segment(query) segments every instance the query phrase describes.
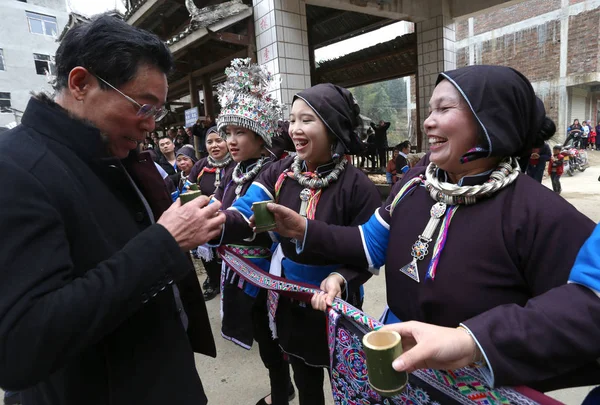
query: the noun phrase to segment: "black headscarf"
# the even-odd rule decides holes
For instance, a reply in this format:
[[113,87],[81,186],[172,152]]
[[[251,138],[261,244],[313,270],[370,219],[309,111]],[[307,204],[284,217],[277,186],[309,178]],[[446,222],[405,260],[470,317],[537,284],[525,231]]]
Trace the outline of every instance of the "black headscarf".
[[546,112],[542,101],[537,97],[529,80],[519,72],[509,67],[497,66],[475,65],[441,73],[438,77],[436,85],[445,79],[454,85],[467,102],[479,125],[482,135],[483,143],[463,155],[461,161],[465,162],[484,157],[528,157],[531,152],[532,146],[540,136],[540,130],[546,118]]
[[298,93],[294,97],[294,101],[299,98],[306,102],[310,107],[324,123],[328,129],[338,140],[334,154],[340,156],[344,154],[356,154],[362,152],[362,144],[360,141],[360,128],[362,125],[359,115],[360,109],[352,94],[347,89],[328,83],[322,83],[314,86]]

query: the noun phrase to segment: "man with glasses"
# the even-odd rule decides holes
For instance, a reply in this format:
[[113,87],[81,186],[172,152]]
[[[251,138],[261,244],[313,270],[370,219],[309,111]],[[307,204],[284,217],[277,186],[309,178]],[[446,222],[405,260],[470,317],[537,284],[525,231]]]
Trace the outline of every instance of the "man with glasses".
[[57,77],[54,100],[42,94],[32,97],[19,126],[0,137],[0,227],[3,237],[0,252],[0,388],[21,392],[24,405],[166,404],[193,405],[208,403],[196,369],[193,352],[217,355],[202,294],[192,264],[185,252],[216,237],[225,218],[218,212],[219,202],[210,205],[204,196],[182,206],[179,201],[171,206],[169,194],[149,154],[136,152],[136,147],[166,114],[167,75],[174,63],[166,45],[155,35],[130,26],[117,17],[102,15],[67,32],[56,54]]

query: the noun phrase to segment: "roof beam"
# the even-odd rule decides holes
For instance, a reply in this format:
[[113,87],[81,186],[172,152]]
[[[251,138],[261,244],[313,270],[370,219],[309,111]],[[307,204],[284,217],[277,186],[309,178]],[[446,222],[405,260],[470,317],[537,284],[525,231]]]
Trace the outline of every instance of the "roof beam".
[[216,41],[221,42],[237,45],[248,46],[250,43],[249,37],[245,35],[236,34],[227,32],[209,32],[209,38]]
[[[385,19],[374,23],[351,31],[343,34],[334,38],[329,39],[325,41],[315,44],[315,49],[323,47],[351,38],[355,36],[364,34],[378,29],[398,21],[387,19]],[[313,27],[309,27],[310,30]]]
[[[206,74],[210,74],[224,69],[230,65],[232,59],[237,58],[242,58],[247,57],[248,51],[247,49],[243,49],[235,53],[225,57],[220,60],[203,67],[194,71],[190,74],[192,78],[197,78]],[[189,76],[188,76],[169,84],[169,98],[172,98],[172,94],[181,94],[181,90],[188,91]]]
[[329,81],[339,86],[347,88],[379,82],[412,75],[416,74],[416,70],[411,69],[407,69],[403,71],[385,72],[363,76],[359,78],[342,81]]
[[[329,67],[331,68],[317,67],[316,72],[319,77],[325,74],[327,74],[335,71],[344,70],[367,64],[368,63],[377,62],[388,57],[396,56],[397,55],[411,50],[415,50],[415,65],[416,63],[416,43],[411,43],[402,47],[386,53],[375,55],[369,58],[357,60],[341,66]],[[345,58],[342,56],[340,59]],[[336,61],[334,60],[329,62]]]

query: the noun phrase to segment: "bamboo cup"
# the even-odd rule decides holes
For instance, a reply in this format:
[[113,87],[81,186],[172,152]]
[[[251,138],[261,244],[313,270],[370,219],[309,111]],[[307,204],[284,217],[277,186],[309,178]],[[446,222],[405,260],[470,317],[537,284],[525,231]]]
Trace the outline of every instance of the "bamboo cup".
[[408,380],[408,376],[406,372],[397,372],[392,367],[392,362],[402,354],[401,337],[396,331],[373,331],[363,336],[363,347],[366,357],[369,383],[373,390],[385,397],[391,397],[400,393],[404,390]]
[[263,232],[272,230],[276,228],[276,224],[275,219],[273,213],[268,210],[267,204],[272,202],[272,200],[267,200],[269,201],[255,202],[252,205],[252,209],[254,213],[254,220],[256,228],[256,232]]
[[202,195],[201,191],[197,190],[193,190],[189,189],[186,193],[180,195],[181,204],[183,205],[184,204],[191,201],[196,198]]

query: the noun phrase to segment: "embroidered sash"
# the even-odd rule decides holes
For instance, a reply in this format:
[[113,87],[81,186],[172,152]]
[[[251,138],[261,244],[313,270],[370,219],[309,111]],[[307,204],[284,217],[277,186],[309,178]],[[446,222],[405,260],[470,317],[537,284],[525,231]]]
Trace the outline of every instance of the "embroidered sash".
[[[362,349],[362,337],[371,330],[379,329],[383,324],[337,297],[328,312],[328,341],[329,345],[332,393],[336,405],[354,404],[359,405],[429,405],[452,404],[477,405],[491,404],[504,405],[510,404],[525,405],[557,405],[561,403],[526,387],[492,389],[483,382],[483,377],[477,369],[467,368],[449,371],[433,370],[418,370],[410,374],[406,390],[393,398],[383,398],[371,389],[368,383],[368,375],[364,353]],[[307,283],[291,282],[287,279],[271,275],[263,271],[249,261],[236,255],[227,247],[220,247],[219,251],[224,262],[244,279],[258,287],[279,292],[295,299],[309,303],[312,295],[320,291]]]

